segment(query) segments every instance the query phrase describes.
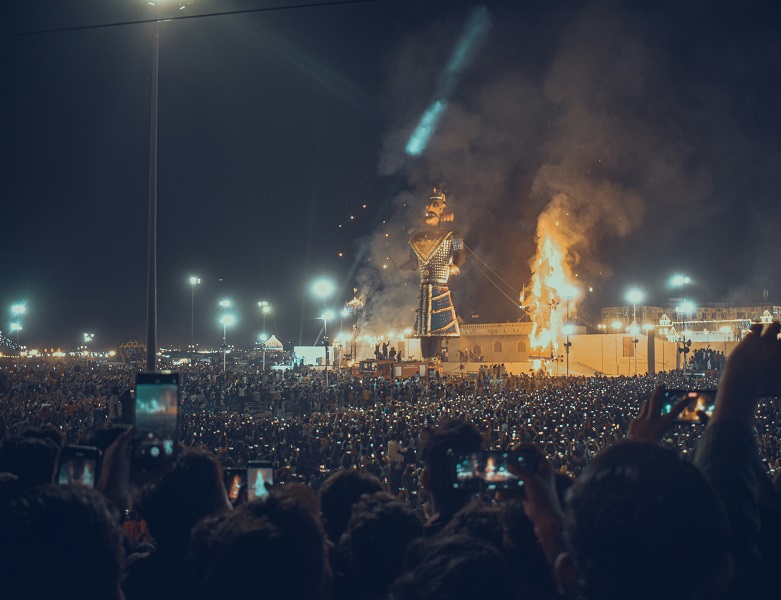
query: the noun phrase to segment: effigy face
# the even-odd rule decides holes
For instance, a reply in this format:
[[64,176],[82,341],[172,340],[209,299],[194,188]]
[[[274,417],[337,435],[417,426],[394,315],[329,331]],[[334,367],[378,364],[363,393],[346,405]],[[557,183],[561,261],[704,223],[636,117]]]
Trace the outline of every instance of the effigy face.
[[432,196],[426,207],[426,212],[424,218],[424,223],[430,227],[438,227],[442,218],[446,206],[443,198],[436,196]]

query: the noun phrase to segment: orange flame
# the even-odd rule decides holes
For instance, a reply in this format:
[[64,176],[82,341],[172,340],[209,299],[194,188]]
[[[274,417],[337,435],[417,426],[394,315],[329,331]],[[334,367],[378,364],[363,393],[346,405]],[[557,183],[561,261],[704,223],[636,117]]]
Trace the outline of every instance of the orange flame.
[[564,335],[563,330],[567,320],[567,303],[571,314],[580,291],[575,284],[570,265],[571,257],[567,255],[570,245],[564,232],[559,226],[560,207],[554,202],[539,218],[537,228],[537,252],[532,264],[532,279],[529,294],[520,301],[532,317],[533,323],[530,339],[531,348],[545,353],[556,354],[559,347],[559,341]]

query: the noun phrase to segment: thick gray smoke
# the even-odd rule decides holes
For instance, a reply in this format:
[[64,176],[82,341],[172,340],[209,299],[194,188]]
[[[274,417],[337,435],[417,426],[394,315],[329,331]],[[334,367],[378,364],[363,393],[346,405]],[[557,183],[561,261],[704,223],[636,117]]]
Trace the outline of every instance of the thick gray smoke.
[[[387,100],[392,124],[379,167],[382,174],[406,176],[410,191],[396,201],[394,215],[372,241],[369,268],[361,273],[361,285],[383,292],[369,296],[366,317],[385,322],[412,321],[417,278],[413,273],[404,278],[391,266],[380,268],[390,254],[397,262],[408,254],[406,242],[431,187],[442,180],[447,184],[449,204],[470,249],[468,266],[452,286],[457,312],[467,318],[471,310],[480,311],[482,319],[519,317],[512,293],[503,294],[484,276],[486,264],[518,291],[530,278],[528,263],[534,255],[536,220],[555,197],[569,215],[572,261],[581,283],[599,290],[613,273],[646,275],[673,270],[675,265],[653,265],[688,253],[696,244],[672,249],[687,230],[735,199],[726,191],[714,196],[714,176],[725,153],[714,143],[729,127],[729,107],[713,96],[720,74],[699,71],[700,54],[682,60],[677,54],[684,43],[706,47],[710,40],[690,41],[684,22],[672,34],[659,16],[633,14],[616,3],[594,2],[574,8],[572,2],[540,15],[514,3],[491,5],[493,28],[478,57],[460,81],[436,131],[421,158],[405,154],[406,142],[432,98],[433,89],[470,11],[457,11],[401,41],[389,74]],[[697,23],[696,15],[680,14],[681,18]],[[615,302],[615,298],[600,297],[593,302]]]

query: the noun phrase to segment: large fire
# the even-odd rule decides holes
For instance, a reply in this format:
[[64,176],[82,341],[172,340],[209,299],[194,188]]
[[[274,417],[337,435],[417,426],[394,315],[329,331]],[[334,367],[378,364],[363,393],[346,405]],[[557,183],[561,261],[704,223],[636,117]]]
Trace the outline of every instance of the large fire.
[[572,257],[567,254],[572,242],[566,238],[565,228],[560,227],[560,216],[566,218],[555,202],[539,218],[537,228],[537,253],[532,262],[532,279],[530,287],[521,298],[521,304],[531,316],[533,323],[530,339],[531,349],[542,355],[552,356],[557,354],[560,340],[565,336],[564,328],[567,323],[567,309],[572,313],[579,294],[579,288],[575,285],[571,267]]

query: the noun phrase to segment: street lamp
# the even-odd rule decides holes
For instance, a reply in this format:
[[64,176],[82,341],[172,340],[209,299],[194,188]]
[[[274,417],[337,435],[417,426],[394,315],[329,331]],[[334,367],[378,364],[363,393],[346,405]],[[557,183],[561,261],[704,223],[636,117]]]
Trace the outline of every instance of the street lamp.
[[16,366],[18,369],[19,363],[19,357],[21,354],[20,336],[20,332],[22,329],[21,323],[15,322],[10,324],[10,329],[13,333],[15,331],[17,335],[17,347],[18,345],[17,353]]
[[[156,7],[156,0],[148,0],[147,4],[156,8],[155,30],[153,35],[152,56],[150,128],[149,148],[148,208],[147,231],[147,320],[146,367],[147,371],[154,371],[156,367],[157,337],[157,198],[158,114],[159,45],[160,25],[159,11]],[[183,0],[178,3],[180,10],[189,4],[189,0]]]
[[261,343],[262,349],[262,369],[265,373],[266,359],[266,343],[268,339],[268,335],[266,333],[262,333],[258,336]]
[[329,279],[325,278],[320,278],[313,283],[311,289],[314,295],[319,298],[323,300],[331,296],[334,291],[334,284]]
[[[229,313],[223,313],[218,321],[223,325],[223,371],[227,370],[226,369],[227,335],[227,327],[235,324],[235,316]],[[219,305],[224,309],[231,307],[231,301],[227,299],[219,300]]]
[[633,320],[629,331],[633,333],[633,337],[632,344],[633,342],[634,365],[634,374],[637,375],[637,345],[638,341],[637,336],[639,330],[636,319],[636,307],[637,303],[643,300],[644,295],[639,289],[632,289],[627,294],[627,300],[631,302],[633,306]]
[[84,332],[82,336],[84,348],[84,353],[87,360],[87,366],[89,363],[89,351],[88,344],[92,342],[95,336],[94,333],[90,333]]
[[[316,297],[321,299],[323,304],[323,311],[327,310],[325,304],[326,299],[332,295],[335,289],[333,283],[328,278],[321,278],[314,281],[311,287],[311,291]],[[324,319],[324,336],[327,335],[326,325]]]
[[326,387],[330,386],[329,385],[329,342],[327,334],[327,320],[334,318],[334,312],[326,309],[321,316],[323,323],[323,331],[324,329],[323,341],[325,349],[325,379]]
[[227,342],[227,327],[231,326],[235,323],[235,319],[233,315],[229,314],[225,314],[220,318],[220,322],[223,326],[223,371],[227,370],[226,369],[226,364]]
[[565,345],[566,363],[566,376],[569,377],[569,356],[571,344],[570,339],[570,335],[574,333],[574,328],[568,321],[562,330],[566,337]]
[[271,304],[267,301],[260,301],[257,303],[261,312],[262,318],[262,324],[263,336],[266,332],[266,315],[271,312]]
[[615,350],[616,370],[616,375],[619,375],[620,373],[617,349],[617,340],[618,332],[622,326],[622,322],[617,320],[612,322],[612,327],[614,330],[614,346]]
[[190,345],[191,349],[194,348],[194,293],[195,287],[201,283],[201,279],[195,276],[190,276],[189,281],[191,288],[191,340]]
[[[604,363],[604,337],[600,336],[601,361],[601,365],[602,365],[601,369],[603,376],[605,372]],[[598,330],[604,334],[606,334],[607,328],[607,324],[598,324],[597,326]]]

